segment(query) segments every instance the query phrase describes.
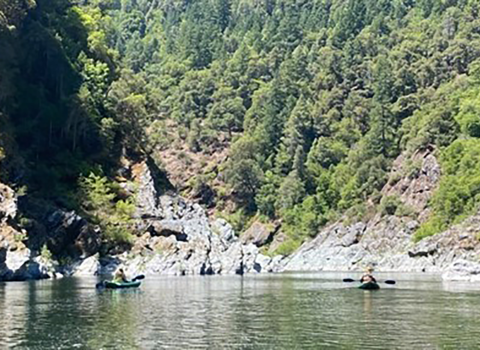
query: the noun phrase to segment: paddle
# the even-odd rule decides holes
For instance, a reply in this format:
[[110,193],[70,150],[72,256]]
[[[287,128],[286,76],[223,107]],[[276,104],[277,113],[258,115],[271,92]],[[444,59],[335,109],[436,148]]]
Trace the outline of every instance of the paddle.
[[[351,282],[355,282],[357,281],[351,278],[345,278],[344,277],[343,282],[349,283]],[[382,282],[386,284],[390,284],[392,285],[396,284],[396,281],[392,280],[386,280]]]
[[138,280],[142,280],[145,279],[145,275],[141,274],[142,275],[139,275],[132,279],[131,282],[134,282]]
[[[134,282],[138,280],[142,280],[145,279],[145,275],[141,274],[133,278],[130,282]],[[106,287],[105,286],[105,282],[107,281],[102,281],[98,283],[97,282],[96,287],[97,289]]]

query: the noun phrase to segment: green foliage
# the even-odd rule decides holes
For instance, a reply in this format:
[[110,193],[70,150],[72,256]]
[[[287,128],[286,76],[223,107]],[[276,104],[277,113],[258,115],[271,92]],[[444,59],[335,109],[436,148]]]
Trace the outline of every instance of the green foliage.
[[225,174],[226,181],[231,185],[239,199],[245,202],[246,206],[251,206],[255,203],[252,202],[255,195],[262,184],[263,178],[263,172],[258,163],[258,158],[257,158],[259,146],[257,141],[252,138],[245,137],[240,139],[232,148],[230,157]]
[[52,261],[52,254],[48,248],[46,244],[44,244],[41,249],[40,254],[40,255],[44,260],[48,261]]
[[15,234],[14,237],[14,241],[17,242],[23,242],[27,240],[28,239],[28,235],[25,233],[18,233],[20,234]]
[[440,232],[450,224],[459,222],[468,215],[472,214],[479,208],[480,200],[480,140],[476,138],[471,139],[458,139],[442,152],[441,159],[443,174],[438,188],[431,200],[431,204],[434,214],[431,219],[421,226],[416,235],[417,240],[430,235]]
[[246,230],[251,225],[253,218],[250,214],[243,209],[238,209],[240,210],[237,210],[233,213],[230,214],[222,213],[218,215],[223,218],[229,222],[232,226],[237,234],[239,234]]
[[83,203],[87,210],[91,209],[94,210],[106,210],[110,209],[111,203],[115,197],[115,195],[112,191],[108,179],[99,175],[95,175],[94,173],[90,173],[87,177],[80,178],[80,187],[83,193],[84,200]]
[[129,244],[133,243],[133,235],[130,233],[128,228],[122,227],[115,224],[107,224],[101,229],[103,229],[102,233],[104,238],[108,241],[117,244]]
[[[234,0],[204,0],[181,2],[115,1],[49,1],[0,0],[0,113],[11,119],[12,134],[28,169],[24,181],[31,193],[68,202],[68,206],[80,206],[102,224],[107,236],[114,240],[129,241],[123,229],[131,216],[132,202],[120,200],[113,185],[105,176],[91,175],[77,179],[100,166],[109,177],[122,155],[145,155],[186,144],[192,152],[215,153],[229,147],[229,157],[219,174],[244,216],[259,213],[273,219],[281,219],[291,240],[297,243],[316,233],[326,221],[370,199],[376,202],[395,158],[402,152],[434,146],[445,153],[442,161],[447,167],[457,159],[450,147],[466,156],[457,169],[445,174],[432,205],[441,226],[454,222],[476,208],[477,180],[462,162],[476,157],[473,151],[459,150],[459,143],[480,137],[480,47],[478,6],[473,1],[392,1],[354,0],[268,1],[261,6],[257,2]],[[410,211],[391,198],[382,200],[382,210],[400,216]],[[407,175],[414,178],[420,169],[414,164]],[[79,183],[81,196],[63,196],[74,192]],[[196,158],[182,159],[188,166]],[[207,179],[206,186],[217,180]]]
[[282,242],[279,246],[275,251],[275,254],[286,256],[290,255],[294,252],[300,247],[301,243],[301,242],[293,240],[294,239],[287,239],[286,241]]
[[380,204],[380,214],[384,215],[409,216],[414,214],[414,210],[407,205],[402,202],[398,195],[393,195],[389,196],[386,196],[381,199]]
[[420,227],[415,233],[413,239],[416,243],[417,242],[425,238],[436,234],[440,232],[445,229],[446,229],[446,225],[443,219],[436,216],[431,217],[427,222],[423,223]]
[[131,221],[135,211],[135,206],[132,198],[125,200],[116,200],[117,196],[114,192],[116,187],[105,177],[91,173],[88,176],[80,178],[80,187],[83,209],[101,226],[103,235],[106,240],[116,243],[131,243],[133,239],[128,226]]
[[384,215],[394,215],[401,204],[402,203],[399,197],[395,195],[391,196],[387,196],[382,198],[380,205],[380,212]]

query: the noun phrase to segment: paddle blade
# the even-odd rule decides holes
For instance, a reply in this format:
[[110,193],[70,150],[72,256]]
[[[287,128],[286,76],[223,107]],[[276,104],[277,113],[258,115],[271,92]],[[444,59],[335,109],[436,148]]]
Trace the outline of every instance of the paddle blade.
[[145,275],[139,275],[135,277],[132,281],[142,280],[145,279]]
[[389,284],[393,285],[396,284],[396,281],[392,280],[388,280],[384,281],[385,284]]
[[355,282],[355,280],[350,278],[347,278],[343,279],[343,282]]

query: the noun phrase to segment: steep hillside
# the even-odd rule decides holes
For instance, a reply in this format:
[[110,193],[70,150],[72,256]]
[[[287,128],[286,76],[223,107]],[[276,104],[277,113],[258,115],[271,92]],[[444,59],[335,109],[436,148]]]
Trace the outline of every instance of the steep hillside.
[[[153,156],[185,195],[209,206],[212,212],[229,217],[239,231],[246,229],[252,217],[267,221],[282,221],[282,231],[289,237],[279,248],[282,253],[292,252],[302,241],[316,235],[321,227],[345,214],[358,217],[381,206],[383,188],[387,182],[394,160],[402,153],[405,157],[429,147],[434,147],[443,164],[452,161],[452,152],[466,143],[475,149],[478,121],[477,105],[479,42],[479,5],[474,1],[342,1],[328,0],[296,1],[251,1],[217,0],[188,2],[172,1],[89,2],[91,8],[101,5],[109,46],[119,52],[124,68],[120,81],[138,80],[150,114],[146,119],[148,144]],[[432,202],[433,218],[418,229],[417,239],[440,231],[475,208],[475,189],[459,187],[444,179]],[[443,198],[446,185],[454,198]],[[451,205],[456,208],[448,214],[446,207]],[[411,163],[411,172],[418,165]]]
[[[93,255],[92,265],[110,266],[110,258],[122,260],[131,253],[156,261],[150,270],[189,273],[232,271],[275,270],[279,266],[268,256],[293,254],[300,246],[335,236],[336,228],[365,225],[368,239],[362,239],[375,260],[386,262],[387,256],[461,224],[478,211],[480,148],[480,6],[476,0],[307,0],[200,0],[196,1],[106,0],[0,0],[0,179],[7,189],[0,203],[15,210],[2,210],[2,236],[8,245],[0,250],[24,255],[17,264],[43,259],[58,262],[57,270],[66,272]],[[216,240],[210,236],[220,217],[230,222],[241,239]],[[383,250],[377,226],[384,226],[395,247]],[[232,245],[236,252],[235,264],[218,263]],[[155,228],[154,221],[174,220],[173,229]],[[193,226],[190,236],[203,242],[187,246],[183,235]],[[166,214],[164,200],[172,202],[175,214]],[[177,206],[193,208],[194,218]],[[175,242],[165,243],[161,237],[175,237]],[[181,265],[195,255],[193,266]],[[149,252],[166,258],[158,263]],[[403,224],[409,227],[406,235],[399,233]],[[10,268],[9,278],[17,278]]]

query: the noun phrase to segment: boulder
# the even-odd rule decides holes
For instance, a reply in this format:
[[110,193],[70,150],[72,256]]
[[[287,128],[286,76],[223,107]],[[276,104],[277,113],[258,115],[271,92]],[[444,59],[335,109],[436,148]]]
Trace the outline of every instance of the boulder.
[[237,238],[233,228],[226,220],[219,218],[215,220],[214,220],[211,225],[213,233],[217,234],[223,241],[230,243],[234,242]]
[[162,213],[158,201],[158,193],[155,184],[155,180],[146,161],[133,165],[131,170],[133,178],[137,186],[136,197],[136,216],[140,218],[153,218],[162,217]]
[[258,247],[260,247],[272,241],[274,235],[277,229],[271,225],[262,223],[256,220],[249,228],[249,229],[242,234],[241,239],[242,243],[247,244],[252,243]]
[[366,228],[366,227],[365,223],[359,222],[349,227],[346,232],[341,241],[341,242],[344,247],[349,247],[355,244],[359,243],[360,239]]
[[480,282],[480,263],[466,260],[462,259],[458,259],[450,265],[446,271],[442,275],[442,279],[446,281],[463,281]]
[[179,220],[162,220],[160,221],[153,221],[151,224],[153,231],[151,232],[152,236],[163,236],[167,237],[173,235],[179,241],[186,242],[188,238],[184,231],[183,222]]
[[101,241],[100,229],[91,225],[83,218],[73,211],[66,211],[59,209],[48,215],[46,220],[47,238],[47,245],[49,250],[56,256],[68,255],[72,257],[79,257],[84,258],[97,253],[100,247]]
[[55,277],[55,270],[52,262],[40,257],[32,257],[30,249],[25,249],[14,251],[9,251],[3,247],[0,251],[0,281],[21,281],[35,279],[43,279],[53,277]]
[[76,267],[74,267],[74,272],[72,273],[76,276],[94,276],[98,275],[101,268],[101,266],[99,260],[98,255],[94,255],[82,260],[78,262]]

